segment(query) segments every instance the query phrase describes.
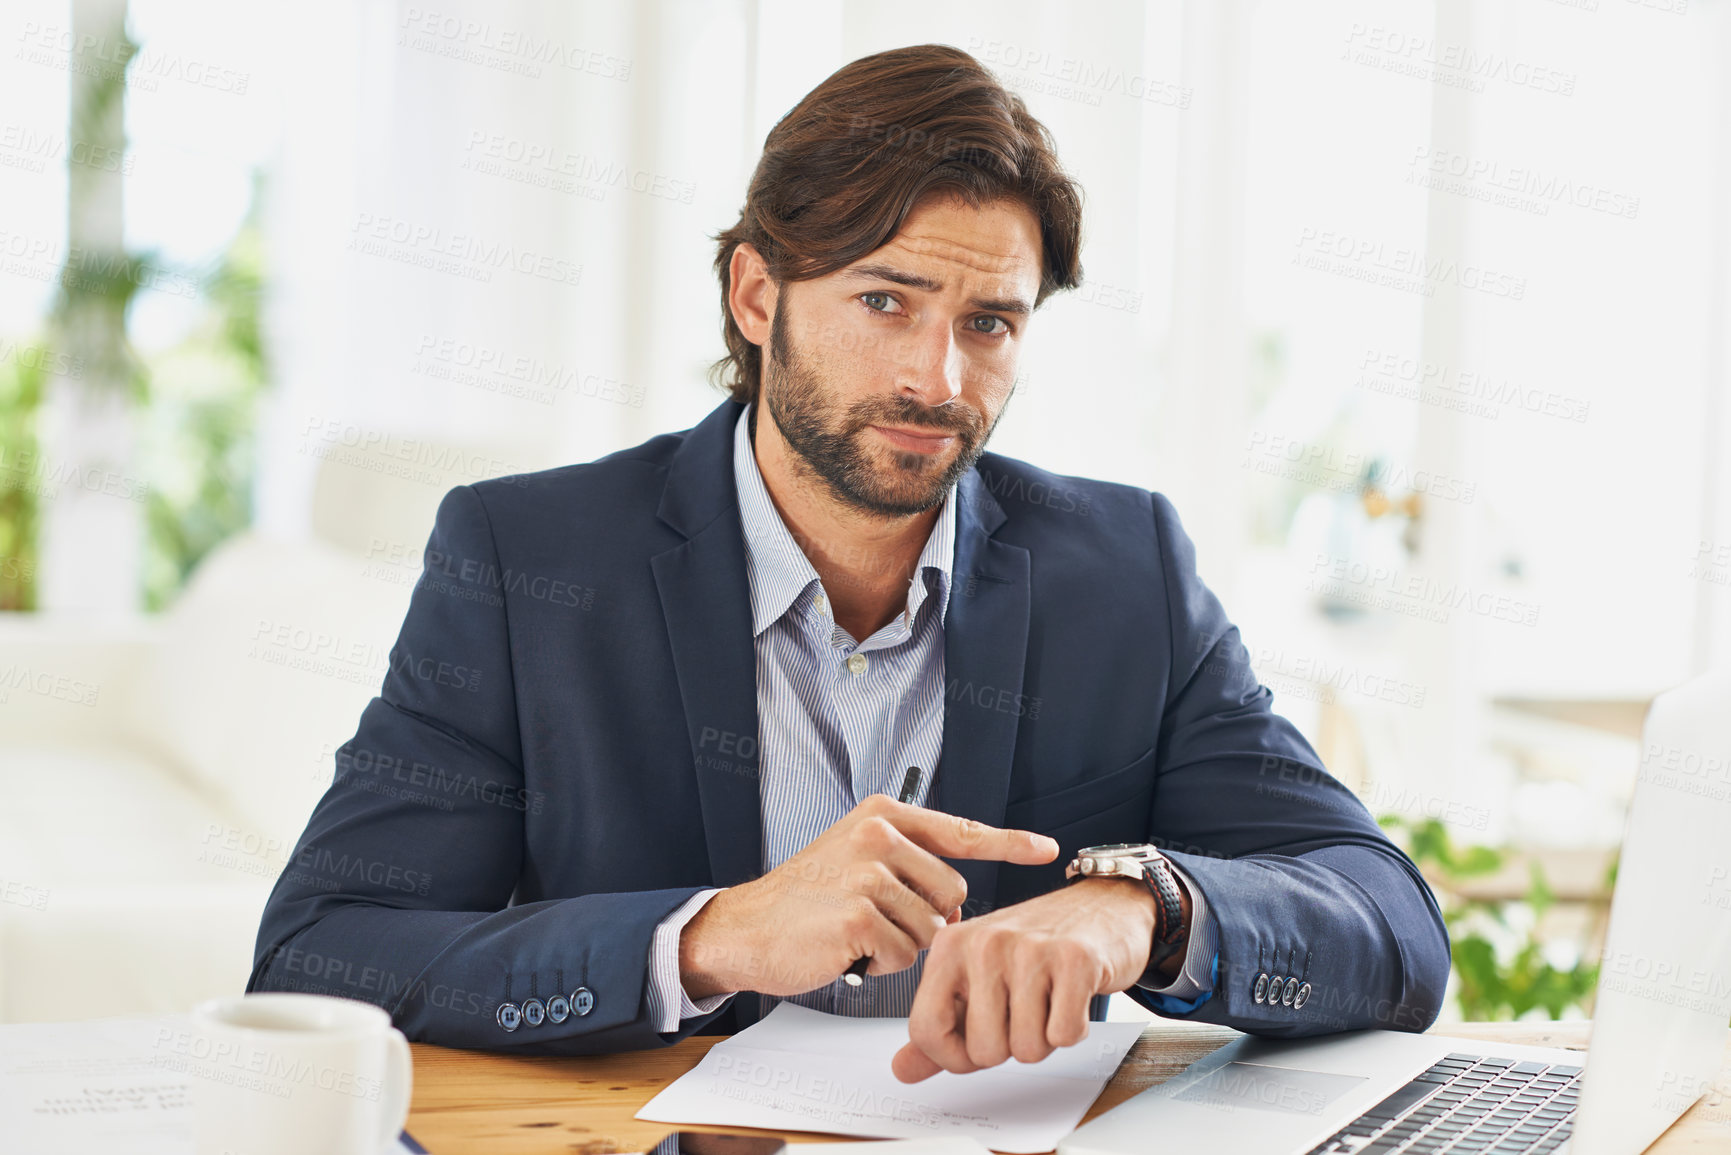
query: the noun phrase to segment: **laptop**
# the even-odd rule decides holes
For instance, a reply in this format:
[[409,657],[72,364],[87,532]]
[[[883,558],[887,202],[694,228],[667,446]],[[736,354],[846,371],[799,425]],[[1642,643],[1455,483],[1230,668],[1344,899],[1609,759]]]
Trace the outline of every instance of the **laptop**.
[[1141,1155],[1152,1150],[1267,1155],[1477,1154],[1633,1155],[1645,1149],[1712,1085],[1720,1066],[1731,1016],[1731,670],[1704,676],[1656,698],[1645,721],[1641,762],[1625,831],[1587,1052],[1493,1043],[1438,1035],[1371,1029],[1292,1041],[1243,1036],[1088,1123],[1060,1143],[1057,1155]]

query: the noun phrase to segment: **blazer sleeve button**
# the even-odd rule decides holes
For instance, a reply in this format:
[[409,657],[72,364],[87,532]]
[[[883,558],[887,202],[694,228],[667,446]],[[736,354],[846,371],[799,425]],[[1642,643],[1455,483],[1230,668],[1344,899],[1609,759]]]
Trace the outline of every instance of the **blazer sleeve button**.
[[501,1029],[507,1032],[514,1032],[522,1023],[522,1013],[520,1009],[515,1003],[506,1002],[499,1005],[496,1014],[496,1020]]

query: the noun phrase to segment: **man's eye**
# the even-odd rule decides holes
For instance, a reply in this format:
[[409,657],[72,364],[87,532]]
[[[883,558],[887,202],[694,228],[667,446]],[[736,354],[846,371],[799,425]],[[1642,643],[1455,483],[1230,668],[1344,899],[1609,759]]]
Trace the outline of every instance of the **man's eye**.
[[[1008,325],[1001,318],[993,316],[982,316],[972,320],[977,332],[994,335],[1010,331]],[[993,327],[993,326],[1002,326],[1001,330]]]
[[861,295],[859,299],[866,304],[868,308],[882,312],[887,311],[892,300],[889,294],[882,292],[869,292]]

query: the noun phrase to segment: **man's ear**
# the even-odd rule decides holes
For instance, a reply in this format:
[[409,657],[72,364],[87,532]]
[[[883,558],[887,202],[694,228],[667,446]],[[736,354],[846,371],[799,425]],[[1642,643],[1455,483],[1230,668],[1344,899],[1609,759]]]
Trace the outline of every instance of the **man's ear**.
[[761,347],[767,343],[779,291],[760,253],[750,243],[742,242],[735,247],[730,260],[728,304],[735,323],[747,340]]

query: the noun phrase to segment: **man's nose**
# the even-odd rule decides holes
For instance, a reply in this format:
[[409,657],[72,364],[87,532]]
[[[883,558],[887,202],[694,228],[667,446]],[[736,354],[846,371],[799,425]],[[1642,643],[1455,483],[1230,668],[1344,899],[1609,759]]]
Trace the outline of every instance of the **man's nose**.
[[939,406],[960,396],[963,370],[963,354],[949,325],[931,325],[907,349],[907,359],[898,372],[898,386],[901,391],[929,406]]

